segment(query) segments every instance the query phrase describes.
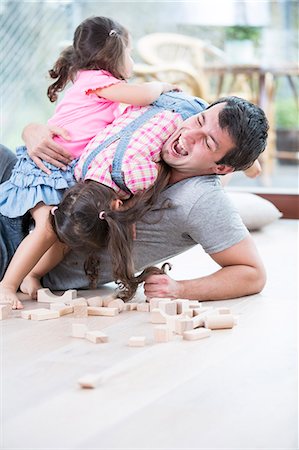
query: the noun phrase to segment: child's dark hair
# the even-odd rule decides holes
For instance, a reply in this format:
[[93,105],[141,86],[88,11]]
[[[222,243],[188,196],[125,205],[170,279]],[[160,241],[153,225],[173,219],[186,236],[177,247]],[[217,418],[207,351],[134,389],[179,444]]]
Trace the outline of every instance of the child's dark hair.
[[[54,215],[50,214],[51,224],[60,241],[64,243],[71,248],[83,250],[87,257],[84,264],[85,272],[89,278],[91,287],[95,288],[99,273],[100,262],[99,250],[108,247],[112,263],[112,270],[114,279],[119,285],[121,289],[121,295],[124,300],[130,300],[135,293],[139,283],[143,281],[141,276],[136,278],[132,253],[133,241],[133,224],[139,220],[149,211],[153,208],[161,191],[168,183],[170,170],[169,166],[162,162],[158,177],[154,185],[146,191],[136,194],[124,204],[121,209],[113,209],[113,201],[119,198],[113,189],[102,184],[91,180],[79,182],[66,192],[59,206],[55,211]],[[164,201],[160,208],[162,210],[170,207],[169,201]]]
[[61,92],[69,81],[73,81],[76,74],[79,70],[95,70],[100,69],[108,71],[115,77],[119,79],[124,79],[124,53],[128,43],[129,37],[128,32],[125,28],[115,21],[109,18],[103,17],[92,17],[85,20],[77,27],[75,31],[72,45],[63,50],[53,67],[49,72],[50,77],[58,80],[49,86],[47,94],[51,102],[57,101],[57,92]]

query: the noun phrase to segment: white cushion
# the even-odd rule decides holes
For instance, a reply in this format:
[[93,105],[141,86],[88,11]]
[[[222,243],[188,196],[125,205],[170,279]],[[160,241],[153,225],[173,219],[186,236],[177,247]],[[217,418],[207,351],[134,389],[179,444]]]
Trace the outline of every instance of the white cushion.
[[257,195],[249,193],[235,192],[227,192],[230,198],[237,209],[245,225],[248,229],[250,231],[258,230],[263,227],[282,217],[282,213],[269,201]]

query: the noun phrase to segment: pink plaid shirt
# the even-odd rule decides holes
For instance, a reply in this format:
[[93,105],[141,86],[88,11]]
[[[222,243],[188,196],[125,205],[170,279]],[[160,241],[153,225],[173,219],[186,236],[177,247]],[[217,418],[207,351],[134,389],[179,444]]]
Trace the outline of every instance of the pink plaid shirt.
[[[128,145],[123,159],[122,168],[125,183],[128,188],[133,194],[138,191],[142,191],[150,187],[156,180],[158,173],[158,169],[157,164],[160,160],[160,152],[165,141],[169,138],[182,122],[180,114],[165,110],[158,113],[134,132]],[[99,132],[93,140],[88,144],[80,158],[75,169],[75,176],[77,180],[81,179],[82,170],[84,162],[89,153],[101,143],[109,137],[117,133],[148,109],[148,107],[144,107],[128,106],[124,113]],[[117,140],[99,153],[93,160],[89,166],[85,179],[90,179],[96,181],[112,188],[122,198],[127,198],[128,194],[123,191],[115,184],[111,178],[112,163],[119,140]]]

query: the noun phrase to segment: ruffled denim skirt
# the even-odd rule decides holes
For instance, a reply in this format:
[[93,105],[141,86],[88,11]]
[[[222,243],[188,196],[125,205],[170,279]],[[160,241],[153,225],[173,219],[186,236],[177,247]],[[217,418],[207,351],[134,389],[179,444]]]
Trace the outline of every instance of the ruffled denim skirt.
[[17,154],[18,160],[12,172],[10,179],[0,185],[0,213],[4,216],[14,218],[22,216],[40,202],[42,202],[47,205],[58,205],[62,198],[64,191],[76,183],[74,176],[74,170],[77,160],[73,160],[67,167],[66,172],[44,161],[44,165],[51,170],[51,175],[48,175],[36,166],[28,154],[25,146],[17,148]]

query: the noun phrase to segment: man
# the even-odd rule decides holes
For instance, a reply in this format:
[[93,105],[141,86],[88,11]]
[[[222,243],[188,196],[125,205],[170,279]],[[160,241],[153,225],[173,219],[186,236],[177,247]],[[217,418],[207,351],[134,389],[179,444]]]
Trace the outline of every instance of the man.
[[[146,296],[213,300],[238,297],[259,292],[265,284],[265,272],[253,242],[237,213],[222,190],[220,181],[216,174],[220,175],[250,167],[265,147],[268,126],[263,111],[242,99],[228,98],[212,105],[203,112],[187,119],[164,144],[161,157],[173,168],[170,184],[160,197],[156,210],[150,212],[143,221],[137,224],[137,236],[134,246],[134,256],[137,270],[161,261],[180,253],[199,243],[221,268],[213,274],[191,280],[173,280],[167,275],[154,275],[147,278],[144,288]],[[70,161],[65,151],[52,140],[53,133],[67,137],[62,130],[31,125],[25,129],[23,136],[29,152],[35,162],[42,166],[42,159],[61,167]],[[43,279],[44,286],[54,289],[87,288],[87,279],[84,275],[83,267],[84,257],[78,253],[71,252],[60,265]],[[99,284],[111,281],[108,254],[101,254],[101,277]],[[174,207],[161,214],[158,205],[166,199],[170,199]]]

